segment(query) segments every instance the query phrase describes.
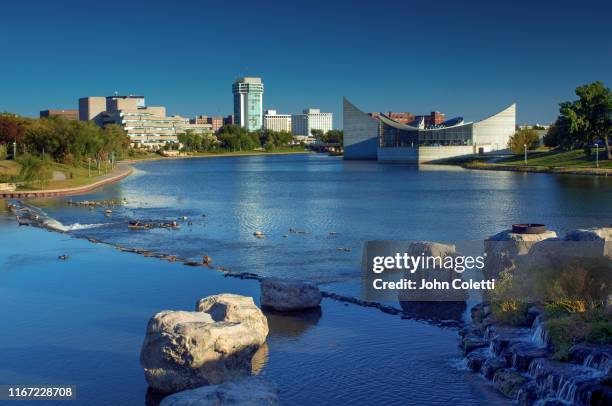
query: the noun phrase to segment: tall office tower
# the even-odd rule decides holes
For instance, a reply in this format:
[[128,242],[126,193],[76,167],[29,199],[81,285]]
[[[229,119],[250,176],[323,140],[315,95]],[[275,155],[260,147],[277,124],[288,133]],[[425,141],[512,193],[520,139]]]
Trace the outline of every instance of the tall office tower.
[[263,97],[264,87],[260,77],[244,77],[237,80],[233,83],[232,90],[234,97],[234,115],[236,124],[250,131],[255,131],[262,128],[263,120]]

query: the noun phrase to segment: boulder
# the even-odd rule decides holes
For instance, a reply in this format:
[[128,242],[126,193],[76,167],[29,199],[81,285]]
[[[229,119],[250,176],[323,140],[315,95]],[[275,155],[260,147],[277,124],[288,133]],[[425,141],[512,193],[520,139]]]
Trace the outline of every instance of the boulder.
[[486,239],[484,245],[486,254],[484,271],[486,279],[498,278],[501,272],[514,270],[516,266],[516,258],[527,255],[535,244],[544,241],[557,239],[557,234],[553,231],[548,231],[538,234],[527,234],[515,233],[511,230],[505,230]]
[[466,356],[468,370],[469,369],[474,372],[479,372],[482,366],[488,357],[488,349],[485,347],[474,350]]
[[261,311],[255,306],[251,298],[233,295],[217,295],[224,296],[223,300],[214,296],[201,301],[204,311],[193,312],[181,311],[163,311],[157,314],[149,321],[140,359],[148,383],[153,392],[170,393],[206,385],[217,384],[251,373],[253,355],[264,342],[268,332],[267,323]]
[[323,296],[317,286],[294,280],[286,280],[275,278],[266,278],[261,281],[261,306],[268,307],[280,311],[294,311],[315,308],[319,306]]
[[213,406],[232,405],[267,406],[280,405],[278,397],[278,390],[275,384],[260,377],[247,377],[217,385],[206,386],[195,389],[187,390],[171,395],[163,399],[159,406]]
[[483,376],[488,379],[492,380],[496,372],[499,370],[507,367],[507,364],[504,359],[488,358],[482,365],[480,370]]
[[494,384],[497,389],[506,396],[512,399],[516,398],[519,391],[524,384],[529,380],[524,376],[517,372],[511,369],[501,369],[496,371],[493,378]]
[[251,329],[253,334],[257,339],[259,345],[264,343],[269,331],[268,324],[266,317],[260,309],[255,304],[252,297],[248,297],[234,294],[219,294],[200,299],[196,304],[196,311],[208,313],[215,322],[221,322],[240,323],[245,325]]
[[604,256],[612,259],[612,227],[607,227],[603,228],[579,229],[569,231],[566,235],[564,239],[567,242],[579,242],[580,244],[575,245],[574,250],[579,250],[582,255],[595,257]]
[[466,355],[475,350],[480,348],[487,347],[489,344],[487,340],[480,336],[472,334],[466,334],[462,339],[460,344],[463,351],[464,355]]

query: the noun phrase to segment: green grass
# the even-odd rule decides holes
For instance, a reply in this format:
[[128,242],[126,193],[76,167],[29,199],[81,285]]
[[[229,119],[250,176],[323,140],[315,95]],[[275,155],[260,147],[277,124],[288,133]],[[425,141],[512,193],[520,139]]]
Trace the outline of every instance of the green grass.
[[[96,169],[92,167],[91,173],[91,177],[89,177],[87,166],[73,166],[57,163],[53,163],[50,169],[54,172],[61,172],[66,176],[67,180],[51,180],[45,185],[44,189],[53,189],[77,187],[93,183],[101,179],[106,174],[103,167],[99,175]],[[28,183],[21,182],[20,175],[21,165],[17,162],[10,160],[0,160],[0,182],[18,183],[18,190],[41,190],[40,186],[38,182]],[[109,167],[107,172],[111,172]]]
[[[540,166],[550,168],[596,168],[596,162],[595,151],[588,157],[583,150],[574,150],[572,151],[528,152],[527,166]],[[501,164],[519,166],[525,165],[524,160],[524,155],[520,154],[495,162]],[[606,159],[605,151],[599,150],[599,168],[612,168],[612,161]]]

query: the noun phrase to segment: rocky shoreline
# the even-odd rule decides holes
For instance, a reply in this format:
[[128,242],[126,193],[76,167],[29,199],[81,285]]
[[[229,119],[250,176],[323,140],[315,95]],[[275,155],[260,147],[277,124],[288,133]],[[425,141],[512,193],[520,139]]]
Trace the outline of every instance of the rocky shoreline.
[[500,392],[522,405],[554,406],[567,404],[574,405],[601,405],[612,404],[612,346],[577,344],[570,349],[570,362],[561,362],[553,360],[541,309],[535,307],[530,309],[528,313],[533,320],[530,327],[526,328],[505,327],[495,322],[490,313],[490,306],[486,304],[479,304],[472,309],[472,324],[460,330],[460,344],[465,356],[464,363],[467,368],[493,383]]

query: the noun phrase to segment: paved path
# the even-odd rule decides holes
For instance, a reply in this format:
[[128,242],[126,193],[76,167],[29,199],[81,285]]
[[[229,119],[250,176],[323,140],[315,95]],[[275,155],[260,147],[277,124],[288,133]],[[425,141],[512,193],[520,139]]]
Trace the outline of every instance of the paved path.
[[25,191],[0,192],[0,198],[31,198],[44,197],[59,196],[74,195],[86,193],[105,185],[116,182],[132,174],[133,168],[126,163],[119,163],[112,173],[102,176],[96,182],[86,185],[71,188]]

